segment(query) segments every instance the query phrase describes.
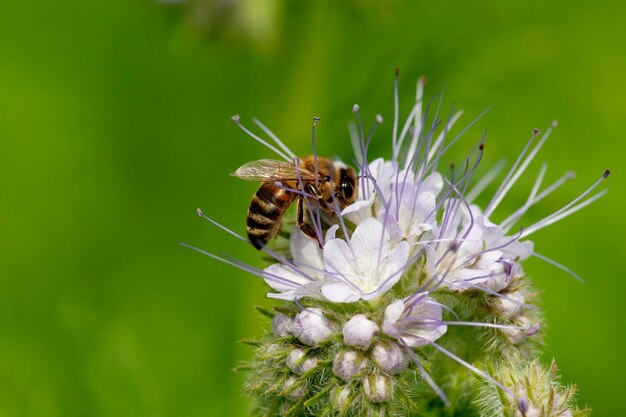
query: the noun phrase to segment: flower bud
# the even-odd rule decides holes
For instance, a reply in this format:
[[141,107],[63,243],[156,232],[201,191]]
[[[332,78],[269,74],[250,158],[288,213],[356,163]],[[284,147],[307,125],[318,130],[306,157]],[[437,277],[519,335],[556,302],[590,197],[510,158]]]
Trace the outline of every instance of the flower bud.
[[507,294],[503,297],[497,299],[494,304],[494,308],[501,314],[505,317],[510,319],[514,318],[519,315],[524,306],[525,300],[524,296],[518,292],[516,292]]
[[347,384],[346,386],[336,387],[332,389],[330,393],[331,403],[334,409],[340,412],[340,413],[347,408],[350,404],[352,400],[351,395],[351,389]]
[[377,403],[387,401],[391,398],[393,389],[392,388],[391,381],[386,376],[379,374],[369,374],[363,381],[363,391],[370,402]]
[[306,391],[306,386],[304,382],[298,380],[295,376],[291,376],[286,379],[284,384],[285,390],[287,397],[292,400],[297,401],[305,395]]
[[277,337],[285,337],[294,334],[294,320],[287,315],[281,313],[277,313],[272,319],[272,328],[273,334]]
[[306,358],[304,350],[297,348],[292,350],[289,354],[286,359],[286,363],[293,373],[300,375],[316,367],[318,362],[316,358]]
[[388,342],[379,342],[374,348],[372,352],[372,357],[379,367],[387,373],[393,375],[397,374],[403,371],[408,367],[409,359],[407,355],[401,347],[394,343]]
[[349,381],[361,373],[366,368],[367,362],[365,357],[360,352],[350,350],[352,351],[345,351],[341,352],[334,358],[332,370],[335,375],[345,381]]
[[531,322],[530,319],[524,316],[521,316],[515,319],[515,325],[521,328],[517,329],[513,328],[507,329],[502,329],[501,332],[505,334],[508,338],[510,342],[514,344],[518,344],[525,340],[528,337],[533,335],[538,332],[538,327]]
[[317,308],[307,308],[298,314],[295,319],[295,324],[294,328],[296,337],[303,343],[310,346],[316,346],[330,337],[333,333],[332,323],[325,317],[321,309]]
[[344,342],[347,345],[365,348],[369,347],[372,341],[373,336],[379,331],[379,326],[374,322],[370,320],[363,314],[357,314],[344,324],[342,331]]

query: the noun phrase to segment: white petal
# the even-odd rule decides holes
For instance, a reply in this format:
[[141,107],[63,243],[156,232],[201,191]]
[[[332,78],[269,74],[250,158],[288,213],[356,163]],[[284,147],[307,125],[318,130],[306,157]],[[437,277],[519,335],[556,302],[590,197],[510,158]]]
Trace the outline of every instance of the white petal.
[[420,188],[424,190],[424,192],[429,192],[435,195],[439,194],[443,188],[444,182],[441,174],[437,172],[433,172],[433,173],[426,177],[423,181]]
[[355,230],[351,238],[351,242],[356,258],[356,263],[355,270],[364,275],[368,275],[375,271],[380,261],[379,256],[385,256],[388,250],[388,239],[383,238],[383,224],[374,218],[370,218],[359,225]]
[[356,202],[346,207],[340,214],[351,222],[358,225],[359,224],[372,216],[372,207],[374,203],[373,195],[371,199],[365,200],[356,201]]
[[327,284],[322,287],[321,291],[324,297],[329,301],[339,303],[343,303],[354,302],[359,299],[359,294],[354,291],[347,285],[342,283],[336,282],[338,283]]
[[325,243],[323,254],[324,263],[326,270],[336,275],[330,274],[330,278],[336,280],[348,279],[351,280],[356,276],[355,271],[353,266],[354,262],[350,249],[345,241],[341,239],[333,239]]
[[[325,240],[326,242],[335,238],[336,233],[339,228],[339,224],[338,226],[337,224],[332,226],[327,230],[325,237]],[[323,260],[322,258],[322,262],[323,264]]]
[[385,310],[382,329],[384,333],[392,337],[398,337],[400,333],[400,329],[396,325],[396,323],[401,316],[404,311],[405,305],[402,300],[399,300],[387,306]]
[[292,230],[290,240],[290,250],[295,264],[303,269],[307,274],[313,278],[319,279],[323,278],[323,272],[324,267],[321,249],[319,247],[318,241],[307,236],[298,228],[294,227]]
[[264,269],[266,283],[274,289],[282,292],[291,291],[300,286],[312,282],[283,264],[274,264]]
[[380,296],[392,288],[401,278],[404,272],[403,270],[406,266],[409,255],[409,246],[407,242],[403,241],[398,244],[386,257],[379,267],[377,279],[377,289],[375,293],[363,296],[363,299],[368,300]]

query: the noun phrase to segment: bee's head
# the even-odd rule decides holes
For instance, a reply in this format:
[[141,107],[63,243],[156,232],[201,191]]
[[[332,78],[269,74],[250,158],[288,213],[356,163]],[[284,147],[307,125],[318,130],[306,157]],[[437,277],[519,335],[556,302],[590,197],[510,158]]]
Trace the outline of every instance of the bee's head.
[[357,175],[355,171],[352,167],[348,166],[342,166],[339,171],[340,173],[340,181],[337,193],[341,195],[340,201],[346,206],[352,204],[356,200],[357,192]]

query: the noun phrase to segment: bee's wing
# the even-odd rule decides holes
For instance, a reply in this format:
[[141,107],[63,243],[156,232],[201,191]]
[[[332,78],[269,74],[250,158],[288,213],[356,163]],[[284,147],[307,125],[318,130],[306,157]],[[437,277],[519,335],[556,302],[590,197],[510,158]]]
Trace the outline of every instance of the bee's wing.
[[287,162],[265,159],[252,161],[245,164],[229,175],[238,177],[245,180],[252,181],[266,182],[290,180],[294,181],[301,180],[315,180],[315,174],[301,167],[296,168],[295,164]]

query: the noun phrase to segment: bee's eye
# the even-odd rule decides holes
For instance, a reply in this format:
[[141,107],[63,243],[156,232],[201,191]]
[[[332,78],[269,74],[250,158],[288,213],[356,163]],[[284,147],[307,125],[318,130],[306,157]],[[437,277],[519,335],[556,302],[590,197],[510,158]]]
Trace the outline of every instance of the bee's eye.
[[351,183],[344,180],[341,184],[342,192],[344,196],[346,199],[350,199],[353,195],[354,193],[354,189]]

